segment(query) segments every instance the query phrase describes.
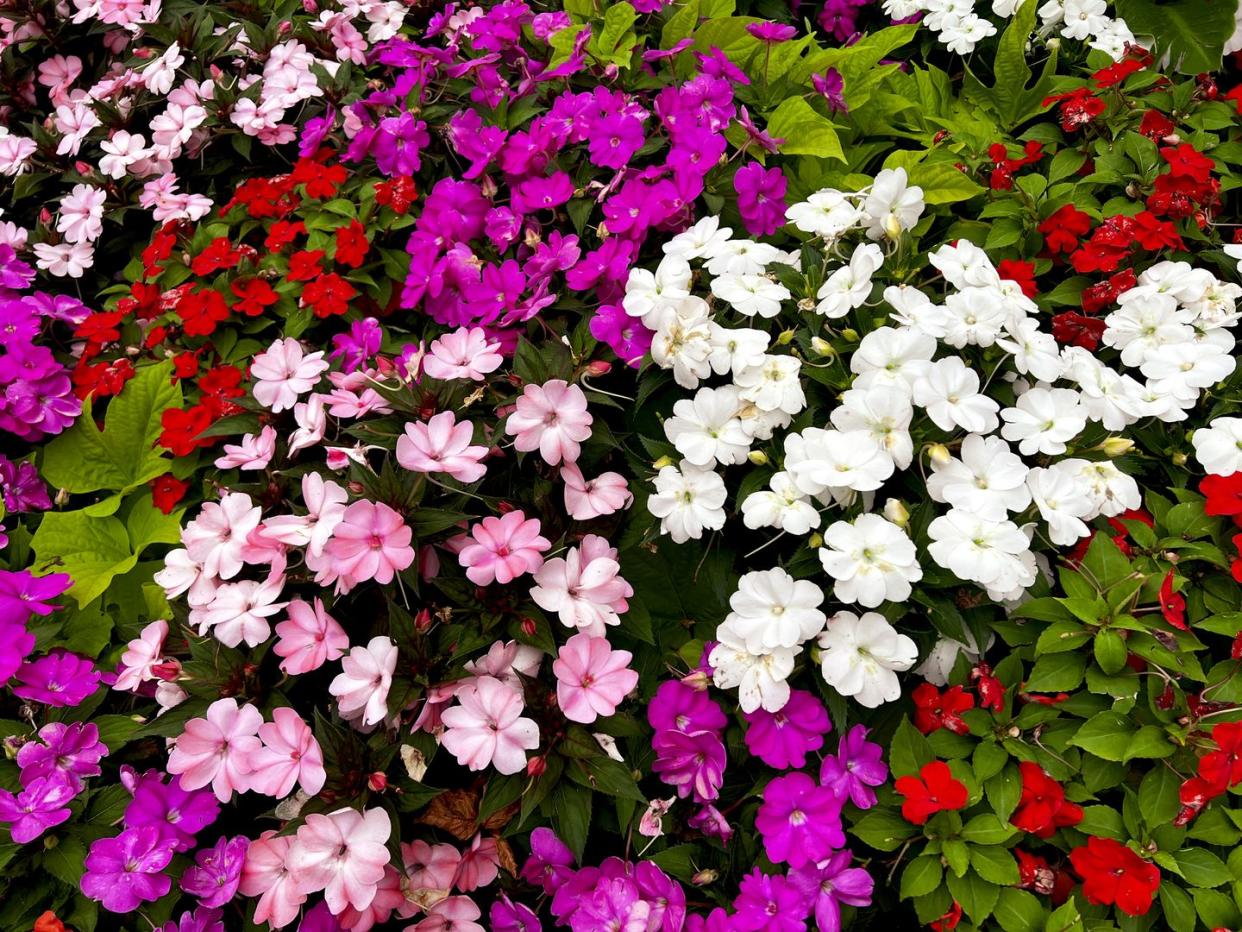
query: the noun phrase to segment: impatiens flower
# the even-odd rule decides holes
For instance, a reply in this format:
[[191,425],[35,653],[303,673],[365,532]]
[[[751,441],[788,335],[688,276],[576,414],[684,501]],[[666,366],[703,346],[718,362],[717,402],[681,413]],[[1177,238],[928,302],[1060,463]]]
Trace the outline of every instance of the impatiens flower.
[[258,923],[268,922],[272,928],[281,928],[294,920],[307,896],[298,892],[296,882],[287,865],[290,849],[294,843],[293,835],[279,836],[273,831],[266,831],[249,844],[238,889],[243,896],[258,897],[255,908],[254,921]]
[[362,725],[369,726],[380,723],[388,715],[387,698],[398,657],[398,649],[391,639],[385,636],[378,636],[371,639],[365,647],[355,646],[342,660],[342,672],[329,685],[329,692],[337,698],[339,709],[344,717],[353,718],[360,712]]
[[836,851],[827,859],[817,864],[811,863],[791,870],[788,875],[789,882],[802,892],[812,903],[816,926],[819,932],[841,932],[840,904],[858,907],[870,905],[875,881],[864,868],[850,867],[852,857],[849,851]]
[[531,598],[545,611],[556,612],[564,625],[603,638],[607,626],[620,624],[619,615],[628,609],[627,599],[633,595],[633,589],[619,574],[618,552],[604,539],[596,535],[585,535],[579,548],[570,548],[564,557],[546,561],[534,574],[535,585],[530,592]]
[[551,543],[540,534],[541,527],[539,519],[527,519],[521,510],[514,510],[499,517],[489,516],[473,526],[468,541],[458,554],[460,564],[466,568],[466,576],[477,585],[489,585],[494,581],[504,585],[523,574],[536,572],[544,564],[542,553],[550,549]]
[[1211,421],[1208,427],[1195,430],[1191,439],[1196,458],[1209,475],[1226,476],[1242,471],[1242,418],[1228,417],[1220,417]]
[[961,717],[961,713],[975,707],[975,698],[960,686],[949,687],[942,694],[931,682],[924,682],[915,688],[911,696],[915,707],[913,723],[925,736],[943,727],[963,736],[969,732],[969,727]]
[[307,354],[296,339],[277,339],[266,351],[255,356],[250,369],[251,376],[255,381],[252,394],[258,403],[276,413],[291,409],[301,396],[313,389],[329,366],[322,350]]
[[23,699],[55,707],[77,706],[98,689],[101,675],[90,660],[57,647],[43,657],[22,664],[16,674],[17,685],[12,687],[13,693]]
[[745,715],[748,726],[744,737],[749,751],[769,766],[781,769],[804,767],[806,756],[823,746],[826,734],[831,730],[831,723],[824,705],[811,693],[801,690],[792,690],[788,701],[780,711],[772,713],[759,709]]
[[173,842],[161,838],[160,832],[154,827],[127,828],[115,838],[101,838],[92,843],[84,863],[85,871],[80,882],[82,892],[112,913],[131,913],[144,902],[152,902],[167,894],[171,887],[171,879],[165,871],[173,856]]
[[527,452],[538,449],[542,458],[551,465],[575,462],[579,456],[580,443],[590,438],[592,418],[587,409],[587,400],[581,388],[558,379],[539,385],[528,384],[516,402],[516,410],[508,417],[505,427],[506,433],[515,437],[516,450]]
[[918,186],[909,186],[906,170],[900,167],[895,169],[885,169],[877,174],[864,203],[864,224],[869,238],[876,240],[884,238],[897,239],[903,231],[913,229],[924,209],[923,189]]
[[863,724],[853,726],[839,741],[837,755],[825,757],[820,770],[820,783],[833,789],[837,795],[850,798],[854,805],[861,809],[871,808],[876,802],[876,795],[871,787],[882,786],[888,777],[888,767],[883,761],[883,749],[877,744],[867,740],[868,729]]
[[796,580],[785,570],[778,567],[770,570],[746,573],[738,582],[738,589],[730,598],[731,611],[723,623],[733,634],[745,641],[747,648],[757,654],[780,648],[794,648],[821,632],[827,617],[820,609],[824,596],[818,586],[807,580]]
[[359,910],[365,910],[374,898],[390,858],[386,845],[392,828],[388,813],[380,807],[360,812],[346,808],[327,814],[313,813],[307,816],[286,856],[286,864],[299,893],[308,894],[322,891],[325,900],[334,914],[342,912],[347,905]]
[[755,817],[756,827],[762,836],[767,857],[775,863],[787,862],[794,868],[824,860],[846,843],[840,816],[844,800],[827,787],[819,786],[807,773],[795,772],[773,779],[764,789],[764,800]]
[[99,761],[108,754],[108,749],[99,739],[99,730],[97,724],[78,722],[68,724],[53,721],[39,729],[37,741],[27,741],[17,752],[16,761],[21,770],[19,779],[24,787],[29,786],[33,780],[60,772],[67,775],[72,783],[80,787],[82,778],[100,775]]
[[900,686],[896,672],[909,669],[917,659],[917,647],[911,639],[897,632],[882,615],[872,612],[859,616],[851,612],[840,612],[831,618],[819,639],[822,672],[826,682],[844,696],[850,696],[869,709],[900,698]]
[[756,236],[774,234],[784,223],[786,206],[784,201],[788,183],[780,167],[766,168],[756,162],[749,162],[734,175],[734,187],[738,196],[738,209],[748,232]]
[[968,791],[964,784],[953,777],[948,764],[937,760],[924,765],[917,776],[908,775],[898,778],[894,785],[898,794],[905,797],[902,807],[902,816],[913,824],[922,825],[937,812],[962,809],[968,803]]
[[1088,902],[1097,905],[1114,905],[1130,917],[1148,914],[1160,884],[1161,876],[1159,869],[1117,840],[1091,836],[1084,845],[1070,851],[1070,860],[1074,869],[1083,879],[1083,893]]
[[539,743],[539,728],[533,720],[520,716],[525,707],[521,693],[491,676],[480,676],[457,692],[458,705],[443,711],[442,720],[447,729],[441,739],[444,747],[454,754],[460,764],[473,771],[483,770],[490,765],[502,774],[518,773],[526,767],[526,751],[536,749]]
[[412,532],[400,515],[386,504],[361,500],[348,505],[324,549],[326,564],[317,579],[322,585],[335,578],[337,593],[348,592],[361,582],[373,580],[381,584],[391,583],[397,572],[406,570],[414,561],[414,548],[410,546]]
[[1030,761],[1020,761],[1019,766],[1022,778],[1022,794],[1017,808],[1010,820],[1014,826],[1042,838],[1050,838],[1058,828],[1076,825],[1083,820],[1083,811],[1081,807],[1066,800],[1064,788],[1041,768],[1038,764]]
[[80,791],[80,783],[67,772],[59,770],[53,770],[46,775],[36,777],[23,784],[23,789],[15,795],[4,789],[0,789],[0,823],[8,823],[11,840],[17,844],[24,844],[37,838],[50,828],[65,822],[72,815],[68,805]]
[[160,774],[153,770],[143,775],[132,785],[133,799],[125,810],[124,821],[128,827],[152,826],[159,830],[161,836],[172,842],[174,851],[185,851],[193,847],[196,834],[214,822],[219,815],[220,805],[210,791],[189,791],[182,786],[179,778],[174,776],[166,784]]
[[286,607],[287,619],[274,626],[277,640],[272,649],[275,654],[283,658],[280,665],[281,669],[290,675],[298,675],[320,668],[325,662],[339,659],[349,646],[348,636],[335,619],[327,613],[321,599],[315,598],[313,605],[299,599],[291,600]]
[[719,735],[712,731],[696,731],[689,733],[673,730],[658,731],[651,742],[657,756],[651,768],[666,784],[676,787],[679,797],[685,798],[691,796],[698,802],[710,802],[718,798],[723,781],[726,762],[726,749]]
[[710,651],[709,660],[715,685],[720,688],[739,688],[739,704],[743,712],[753,712],[760,707],[772,713],[781,710],[791,694],[787,679],[794,669],[796,656],[801,650],[801,645],[789,648],[778,647],[760,652],[752,651],[730,625],[722,624],[717,629],[718,642]]
[[734,902],[736,912],[728,921],[727,930],[741,932],[805,932],[805,921],[810,909],[810,903],[801,890],[780,874],[770,875],[762,873],[759,868],[755,868],[740,881],[740,891]]
[[272,721],[259,726],[258,734],[263,746],[253,753],[250,760],[252,771],[248,778],[250,790],[277,798],[283,798],[291,793],[296,782],[310,796],[316,795],[322,788],[326,779],[322,752],[310,728],[292,708],[278,707],[271,712]]
[[195,718],[187,722],[170,755],[167,767],[168,773],[181,775],[181,786],[190,791],[210,784],[220,802],[228,802],[234,790],[245,792],[248,786],[247,778],[252,769],[251,758],[261,745],[257,733],[262,721],[262,715],[254,706],[247,704],[239,706],[235,698],[215,700],[208,708],[205,718]]
[[141,631],[139,637],[129,641],[126,650],[121,656],[121,670],[113,684],[114,689],[125,691],[133,691],[141,684],[155,678],[153,668],[162,659],[164,642],[169,633],[168,622],[161,619],[148,623]]
[[221,837],[212,848],[200,850],[195,857],[195,864],[184,871],[180,880],[181,889],[199,899],[200,906],[210,908],[222,906],[232,900],[237,891],[249,841],[244,835],[231,838]]
[[469,421],[457,422],[453,412],[445,411],[435,415],[426,423],[416,422],[406,424],[404,434],[397,440],[396,459],[403,468],[417,472],[443,472],[464,483],[476,482],[486,474],[486,468],[481,461],[488,455],[488,447],[480,445],[471,445],[473,426]]
[[701,537],[705,529],[718,530],[725,524],[724,504],[727,495],[723,479],[712,470],[698,467],[683,462],[680,467],[664,466],[654,480],[655,493],[648,498],[648,508],[654,516],[661,519],[661,532],[669,535],[676,544]]
[[557,680],[557,703],[568,720],[588,724],[600,717],[611,716],[624,698],[638,684],[638,674],[628,667],[633,655],[626,650],[612,650],[606,638],[583,632],[575,635],[560,649],[552,667]]
[[269,425],[263,428],[258,435],[246,434],[240,444],[224,444],[224,455],[216,459],[214,465],[220,469],[237,468],[244,471],[251,471],[265,469],[275,454],[277,436],[275,428]]
[[841,521],[833,523],[824,531],[824,547],[819,550],[819,556],[825,570],[834,580],[834,594],[839,601],[859,604],[866,608],[874,608],[886,601],[905,602],[912,592],[911,583],[919,581],[922,576],[915,545],[900,527],[875,514],[862,514],[851,523]]
[[503,361],[499,343],[490,341],[482,328],[462,328],[439,337],[428,346],[428,354],[423,360],[423,371],[429,377],[446,381],[457,379],[484,380],[487,375],[499,368]]
[[560,474],[565,486],[564,496],[566,510],[574,520],[584,521],[611,514],[628,507],[633,500],[633,496],[624,477],[614,472],[606,472],[591,480],[586,480],[577,464],[567,464],[562,466]]
[[250,534],[258,525],[261,518],[261,508],[255,505],[249,496],[243,493],[227,493],[219,503],[207,502],[198,516],[182,530],[182,542],[190,558],[200,564],[205,574],[225,580],[235,577],[244,565],[242,554]]

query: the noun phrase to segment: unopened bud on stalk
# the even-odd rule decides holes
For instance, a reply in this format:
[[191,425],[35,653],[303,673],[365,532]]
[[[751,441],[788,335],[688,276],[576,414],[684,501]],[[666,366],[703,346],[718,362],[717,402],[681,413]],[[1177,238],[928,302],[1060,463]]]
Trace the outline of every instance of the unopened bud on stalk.
[[834,349],[830,343],[819,336],[811,338],[811,347],[814,352],[820,356],[825,357],[832,357],[836,355]]
[[787,329],[779,335],[776,341],[778,345],[787,345],[792,342],[796,334],[796,330],[792,329]]
[[1110,457],[1115,457],[1123,455],[1131,450],[1135,445],[1133,440],[1121,437],[1109,437],[1096,447]]
[[704,869],[694,874],[691,879],[691,883],[696,886],[705,886],[713,883],[718,879],[719,875],[717,871],[710,869]]
[[415,626],[417,631],[424,633],[429,630],[432,624],[432,620],[431,615],[428,609],[424,608],[415,615]]
[[847,328],[841,331],[841,335],[844,340],[851,343],[858,342],[859,338],[857,331],[851,328]]
[[675,461],[670,457],[666,455],[661,457],[653,463],[653,468],[658,470],[668,466],[674,465]]
[[594,377],[599,377],[608,374],[611,370],[612,366],[608,361],[602,360],[592,360],[586,367],[588,373]]
[[817,533],[812,533],[808,539],[808,546],[814,549],[822,546],[823,542],[823,538],[821,534]]
[[1186,464],[1188,458],[1186,454],[1182,452],[1176,452],[1171,457],[1171,462],[1176,466],[1182,466]]
[[906,527],[909,521],[910,513],[902,501],[895,499],[890,499],[886,501],[883,510],[883,514],[888,520],[902,528]]
[[760,450],[753,450],[748,453],[748,461],[752,464],[758,466],[766,465],[769,461],[767,454]]
[[532,758],[528,761],[526,769],[527,775],[531,777],[537,777],[542,775],[546,770],[546,758],[541,756]]
[[533,618],[528,617],[524,617],[521,622],[521,628],[525,636],[529,638],[535,635],[537,628],[536,623]]
[[368,787],[372,792],[381,793],[387,789],[388,785],[387,775],[382,772],[377,771],[369,775],[367,783]]
[[700,692],[706,691],[710,684],[710,680],[707,674],[701,670],[695,670],[681,678],[681,683],[694,689]]
[[902,232],[902,226],[900,220],[895,214],[889,213],[885,218],[882,225],[884,233],[889,239],[894,240],[898,239]]
[[945,445],[937,443],[928,446],[927,451],[929,459],[938,466],[945,466],[952,460],[951,453]]

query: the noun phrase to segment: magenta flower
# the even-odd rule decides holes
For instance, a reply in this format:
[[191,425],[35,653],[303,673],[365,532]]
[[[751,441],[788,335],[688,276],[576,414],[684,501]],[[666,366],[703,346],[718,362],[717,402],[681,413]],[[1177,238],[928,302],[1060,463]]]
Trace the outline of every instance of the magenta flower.
[[823,747],[825,736],[831,729],[831,722],[824,706],[815,696],[805,690],[793,690],[787,703],[779,712],[772,713],[760,708],[744,716],[748,724],[745,736],[747,748],[769,766],[781,769],[805,767],[806,755]]
[[24,699],[56,707],[77,706],[98,689],[101,675],[90,660],[65,650],[57,648],[37,660],[23,663],[15,674],[19,684],[13,687],[14,694]]
[[115,913],[127,913],[137,909],[141,903],[154,901],[165,895],[171,889],[171,878],[164,872],[173,856],[173,842],[162,838],[155,827],[147,826],[127,829],[114,838],[103,838],[93,842],[84,863],[86,870],[80,882],[80,888],[85,895],[101,903],[105,909]]
[[251,704],[239,706],[236,698],[219,699],[209,706],[205,718],[195,718],[187,722],[170,755],[167,767],[168,773],[181,775],[181,786],[191,790],[210,785],[221,803],[228,802],[234,790],[243,792],[247,789],[252,757],[261,747],[256,733],[263,722],[261,713]]
[[[51,601],[66,591],[73,584],[69,574],[51,574],[39,577],[34,576],[27,571],[15,572],[0,570],[0,619],[24,624],[32,614],[46,616],[56,609],[57,605]],[[0,675],[3,671],[3,661],[0,659]]]
[[521,877],[529,883],[542,887],[546,893],[550,894],[561,887],[575,873],[573,868],[574,860],[572,852],[556,835],[550,828],[540,827],[533,830],[530,836],[531,855],[522,867]]
[[18,751],[16,761],[21,770],[20,779],[23,786],[29,786],[33,780],[57,773],[64,773],[79,787],[82,778],[96,776],[101,772],[99,762],[108,752],[108,748],[100,742],[98,727],[92,723],[78,723],[67,724],[54,722],[43,726],[38,733],[39,742],[27,742]]
[[221,910],[204,908],[200,906],[192,912],[188,911],[183,912],[178,920],[170,920],[159,928],[159,932],[224,932],[224,927]]
[[806,773],[796,772],[772,780],[764,789],[764,799],[755,818],[755,824],[762,836],[768,857],[775,863],[786,862],[795,867],[824,860],[836,849],[846,845],[840,818],[843,801],[828,788],[819,786]]
[[518,773],[526,767],[526,752],[539,746],[539,728],[532,719],[520,717],[525,705],[521,693],[492,676],[478,676],[471,684],[461,687],[457,693],[458,705],[443,711],[442,720],[447,729],[442,736],[442,743],[457,759],[458,763],[473,771],[483,770],[491,764],[502,774]]
[[819,778],[821,784],[832,789],[835,794],[843,798],[848,797],[859,809],[868,809],[876,804],[876,793],[870,788],[882,785],[888,777],[888,767],[882,760],[883,750],[879,745],[867,740],[868,729],[860,724],[852,727],[839,741],[837,756],[827,756],[822,763]]
[[657,755],[652,768],[666,784],[676,787],[679,796],[684,798],[693,794],[697,802],[710,802],[718,797],[726,761],[726,748],[717,733],[707,731],[700,731],[687,734],[677,730],[657,731],[651,743]]
[[184,871],[180,880],[181,889],[199,898],[200,905],[209,908],[219,907],[229,902],[236,894],[249,841],[245,836],[237,836],[232,839],[221,837],[212,848],[203,849],[196,854],[195,864]]
[[528,906],[512,902],[503,892],[498,900],[494,901],[490,909],[489,919],[492,932],[542,932],[542,926],[538,917]]
[[640,898],[638,889],[632,880],[626,877],[602,879],[590,896],[581,900],[571,919],[570,926],[573,932],[598,932],[602,930],[616,930],[620,932],[644,932],[649,928],[650,904]]
[[414,561],[414,550],[410,545],[412,533],[399,514],[385,504],[358,500],[347,508],[341,521],[334,529],[332,538],[325,547],[329,567],[316,579],[322,584],[335,579],[337,593],[348,592],[359,583],[371,580],[384,584],[391,583],[396,573],[407,569]]
[[775,233],[785,222],[785,197],[787,183],[783,173],[779,167],[767,169],[757,163],[752,162],[738,170],[734,178],[734,184],[738,197],[738,208],[747,229],[753,235],[769,235]]
[[712,700],[705,690],[698,690],[678,680],[670,680],[661,684],[648,706],[648,720],[655,731],[674,730],[690,733],[701,731],[721,732],[726,728],[727,718],[716,702]]
[[272,722],[261,725],[257,732],[264,746],[252,754],[250,762],[253,771],[248,776],[250,790],[282,799],[291,792],[297,782],[308,795],[316,795],[322,788],[326,779],[321,748],[307,725],[293,708],[279,707],[272,711]]
[[516,409],[506,421],[505,432],[515,437],[515,446],[518,451],[528,452],[538,449],[543,459],[550,465],[576,462],[580,451],[580,443],[590,437],[593,418],[588,411],[587,399],[581,388],[556,378],[540,386],[528,384],[516,402]]
[[551,543],[540,535],[541,525],[538,519],[527,519],[521,510],[514,510],[499,517],[489,516],[471,528],[470,535],[458,555],[459,562],[466,570],[466,576],[477,585],[489,585],[494,581],[505,585],[521,575],[539,570],[543,563],[542,553],[551,548]]
[[153,826],[160,832],[161,838],[172,842],[174,851],[186,851],[194,846],[196,834],[213,823],[219,815],[220,807],[212,793],[200,790],[186,790],[176,776],[166,784],[158,771],[151,770],[137,779],[132,787],[133,797],[124,814],[124,823],[130,827]]
[[825,100],[833,113],[845,113],[849,111],[844,96],[844,82],[840,72],[834,68],[830,68],[822,75],[813,73],[811,77],[813,87]]
[[870,905],[875,881],[865,869],[849,867],[853,857],[849,851],[843,850],[835,853],[821,864],[808,864],[790,871],[787,879],[812,903],[817,927],[822,932],[841,932],[840,903],[858,907]]
[[805,919],[811,906],[802,892],[781,875],[766,875],[756,868],[741,880],[739,896],[734,901],[735,913],[728,926],[731,932],[805,932]]
[[552,667],[557,680],[557,701],[565,717],[571,721],[588,724],[600,717],[611,716],[624,698],[638,683],[638,674],[628,667],[633,655],[626,650],[612,650],[607,639],[583,632],[575,635],[560,649]]
[[746,31],[752,36],[767,44],[783,43],[793,38],[796,34],[796,29],[791,26],[766,21],[749,23],[746,27]]
[[50,774],[32,779],[17,796],[0,788],[0,821],[9,824],[12,841],[18,844],[24,844],[42,835],[46,830],[67,820],[70,816],[69,804],[80,790],[80,783],[63,771],[55,770]]

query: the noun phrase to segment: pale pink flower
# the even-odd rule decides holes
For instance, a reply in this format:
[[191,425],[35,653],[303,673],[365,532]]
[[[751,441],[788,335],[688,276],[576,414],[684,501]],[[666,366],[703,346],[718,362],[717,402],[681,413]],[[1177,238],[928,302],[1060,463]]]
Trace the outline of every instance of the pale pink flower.
[[261,747],[256,735],[263,722],[261,713],[252,705],[239,706],[236,699],[224,698],[209,705],[205,718],[195,718],[188,721],[169,756],[167,773],[181,775],[181,785],[188,790],[198,789],[210,783],[217,798],[222,802],[228,802],[234,790],[245,792],[253,754]]
[[278,836],[275,831],[265,831],[248,846],[239,884],[239,892],[246,897],[258,897],[253,920],[258,926],[266,922],[273,928],[281,928],[297,918],[301,905],[306,901],[306,895],[297,891],[295,880],[286,865],[289,851],[294,842],[294,836]]
[[293,708],[280,707],[273,710],[272,721],[259,727],[258,734],[263,746],[251,755],[252,772],[248,777],[250,790],[277,798],[287,797],[297,782],[306,794],[313,796],[321,790],[326,780],[322,751],[311,730]]
[[297,340],[290,338],[275,340],[266,351],[255,356],[250,369],[251,376],[254,381],[253,396],[258,403],[276,413],[292,408],[301,396],[313,389],[329,366],[322,351],[305,354],[302,346]]
[[340,927],[351,932],[368,932],[377,925],[387,922],[396,908],[406,903],[405,892],[402,887],[403,875],[390,864],[385,866],[383,877],[377,886],[375,896],[367,907],[361,910],[348,905],[337,918]]
[[319,444],[325,436],[327,424],[322,395],[312,394],[307,401],[295,404],[293,408],[294,419],[298,426],[289,437],[288,446],[288,454],[291,458],[296,452]]
[[107,154],[99,160],[99,169],[101,173],[115,179],[123,178],[131,166],[150,155],[150,151],[147,147],[145,137],[141,134],[132,134],[124,130],[117,130],[110,139],[101,141],[100,148]]
[[163,54],[146,65],[141,71],[142,80],[147,90],[154,94],[161,96],[167,95],[171,90],[176,77],[176,69],[185,63],[185,58],[181,53],[179,43],[173,42]]
[[[0,225],[0,244],[9,245],[15,250],[21,250],[26,244],[28,237],[28,231],[24,228],[19,226],[11,221],[2,221]],[[4,173],[0,166],[0,174]]]
[[485,928],[474,921],[481,917],[481,911],[471,898],[466,896],[452,896],[442,900],[431,907],[426,916],[411,928],[415,932],[486,932]]
[[83,67],[81,59],[75,55],[64,56],[56,53],[38,65],[38,82],[49,89],[49,96],[53,104],[60,105],[66,101],[66,92],[82,73]]
[[142,22],[150,22],[149,11],[143,0],[100,0],[98,15],[102,23],[127,27]]
[[575,464],[567,464],[561,468],[560,475],[565,484],[564,498],[567,511],[574,520],[584,521],[611,514],[629,507],[633,499],[624,476],[614,472],[606,472],[591,480],[585,480],[579,467]]
[[411,471],[424,473],[443,472],[464,483],[475,482],[484,476],[486,468],[482,463],[488,452],[487,446],[471,445],[473,426],[468,420],[458,423],[452,411],[445,411],[435,415],[427,423],[415,422],[406,424],[404,435],[397,439],[396,459],[401,466]]
[[272,632],[267,619],[284,609],[287,603],[276,601],[282,593],[285,582],[283,572],[272,572],[265,581],[246,580],[220,585],[211,602],[190,612],[189,621],[198,628],[199,634],[206,634],[210,630],[212,635],[225,646],[236,647],[243,642],[250,647],[255,647],[267,640]]
[[445,381],[458,379],[483,380],[487,374],[496,370],[503,362],[499,342],[490,341],[482,328],[470,328],[462,327],[453,332],[439,337],[430,344],[428,354],[423,361],[423,371],[430,377]]
[[620,624],[619,614],[628,609],[627,599],[634,594],[632,587],[621,577],[617,551],[603,538],[597,535],[585,535],[579,548],[570,548],[564,558],[549,559],[534,575],[536,585],[531,589],[530,596],[541,608],[557,614],[563,624],[599,637],[604,635],[606,625]]
[[526,767],[526,752],[539,746],[539,728],[532,719],[521,717],[524,706],[522,694],[492,677],[484,676],[457,691],[458,705],[444,711],[441,718],[446,728],[441,740],[444,747],[454,754],[458,763],[473,771],[483,770],[490,765],[502,774],[518,773]]
[[339,659],[349,646],[348,636],[335,619],[326,612],[321,599],[315,598],[313,606],[298,598],[288,603],[287,610],[288,618],[275,626],[278,639],[273,648],[274,653],[283,658],[280,667],[286,674],[299,675],[317,669],[327,661]]
[[20,174],[29,169],[29,159],[38,149],[37,143],[32,139],[12,134],[0,136],[0,174],[12,177]]
[[57,244],[37,243],[32,246],[38,268],[58,277],[81,278],[85,271],[94,265],[94,251],[92,246],[82,243],[75,244],[65,243]]
[[170,599],[188,592],[187,600],[192,607],[204,605],[211,601],[218,585],[214,576],[204,573],[202,563],[193,559],[185,549],[174,549],[165,556],[165,568],[154,574],[154,581],[164,588],[166,597]]
[[366,909],[373,900],[389,859],[386,844],[391,833],[391,822],[386,811],[377,807],[363,813],[346,808],[327,815],[316,813],[308,815],[288,853],[287,862],[299,892],[310,894],[321,890],[331,912],[339,915],[348,904],[359,910]]
[[329,692],[337,698],[342,717],[352,718],[361,709],[363,725],[370,726],[381,722],[387,714],[387,698],[398,657],[398,649],[392,640],[385,636],[376,636],[365,647],[355,646],[342,660],[342,673],[335,677],[329,687]]
[[309,512],[306,516],[287,515],[275,516],[264,521],[263,526],[267,535],[289,546],[306,547],[310,556],[320,556],[346,512],[347,491],[337,483],[323,478],[318,472],[308,472],[302,478],[303,500]]
[[[458,682],[448,684],[436,685],[428,688],[424,701],[417,717],[410,727],[413,732],[421,730],[437,736],[443,731],[443,725],[441,717],[443,711],[452,701],[456,693]],[[459,681],[463,683],[468,681]]]
[[277,435],[275,428],[269,425],[262,428],[258,435],[246,434],[240,444],[224,444],[224,455],[217,458],[214,464],[219,469],[237,468],[251,471],[265,469],[274,455]]
[[480,832],[475,834],[469,848],[463,851],[454,884],[457,889],[464,893],[487,886],[498,877],[500,857],[495,837],[483,838]]
[[106,195],[104,189],[87,184],[77,184],[60,199],[56,228],[63,235],[66,242],[74,244],[94,242],[102,232],[102,220]]
[[431,845],[421,839],[408,843],[401,843],[401,848],[404,870],[408,878],[408,894],[406,904],[398,908],[398,915],[404,918],[410,918],[428,905],[444,899],[452,890],[461,859],[460,852],[451,844]]
[[92,108],[82,101],[75,101],[57,106],[53,122],[56,130],[62,134],[57,150],[58,155],[77,156],[82,142],[91,130],[102,124]]
[[552,380],[541,386],[527,385],[516,403],[516,409],[506,421],[506,433],[515,436],[515,446],[519,451],[528,452],[538,449],[544,461],[551,465],[575,462],[580,452],[580,443],[590,437],[592,418],[587,409],[587,400],[581,389],[562,380]]
[[162,659],[164,642],[169,632],[168,622],[161,619],[149,623],[141,631],[139,637],[129,641],[120,661],[122,668],[115,681],[112,688],[123,691],[133,691],[143,683],[156,678],[152,670]]
[[527,519],[521,510],[514,510],[500,517],[489,516],[473,526],[465,544],[458,554],[460,564],[465,567],[467,577],[477,585],[489,585],[494,581],[505,585],[524,573],[537,571],[543,564],[542,552],[551,548],[550,542],[540,535],[541,525],[538,519]]
[[538,648],[521,644],[515,640],[505,642],[498,640],[492,644],[487,653],[482,657],[464,664],[465,669],[476,676],[490,676],[521,692],[522,684],[520,676],[533,677],[537,676],[544,654]]
[[227,580],[237,575],[243,567],[242,553],[249,535],[260,524],[261,508],[254,505],[249,496],[243,493],[228,493],[218,502],[205,503],[200,514],[182,530],[182,542],[190,558],[200,563],[205,574]]
[[189,141],[194,130],[206,120],[207,114],[205,109],[198,105],[184,106],[176,104],[170,104],[164,112],[152,118],[149,125],[152,135],[153,145],[157,153],[174,160],[181,153],[182,147]]
[[396,572],[406,570],[414,561],[414,550],[410,545],[412,533],[399,514],[386,505],[363,500],[355,502],[348,507],[324,549],[329,565],[315,578],[322,586],[335,579],[337,593],[347,592],[360,582],[374,580],[382,584],[391,583]]
[[335,418],[354,419],[372,414],[383,415],[391,413],[392,409],[387,400],[372,388],[366,387],[359,391],[349,388],[337,387],[323,397],[329,413]]
[[611,716],[624,698],[638,684],[638,673],[628,668],[633,654],[624,650],[612,650],[606,638],[580,633],[573,636],[559,651],[552,668],[557,680],[557,693],[558,703],[566,718],[571,721],[588,724],[600,717]]

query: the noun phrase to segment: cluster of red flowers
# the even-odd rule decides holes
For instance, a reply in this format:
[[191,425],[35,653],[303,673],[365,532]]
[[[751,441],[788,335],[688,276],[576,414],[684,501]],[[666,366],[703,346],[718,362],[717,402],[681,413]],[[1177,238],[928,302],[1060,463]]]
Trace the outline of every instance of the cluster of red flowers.
[[1144,859],[1124,844],[1112,838],[1088,837],[1087,844],[1074,849],[1070,855],[1071,864],[1083,881],[1083,893],[1089,903],[1097,905],[1115,905],[1122,911],[1132,916],[1144,915],[1149,911],[1160,884],[1160,871],[1155,865]]
[[1014,176],[1021,168],[1038,163],[1044,157],[1043,144],[1037,141],[1031,140],[1025,143],[1022,157],[1010,158],[1006,146],[1002,143],[995,143],[988,148],[988,156],[994,164],[990,177],[990,187],[994,190],[1011,190],[1014,183]]
[[937,812],[960,810],[967,805],[969,796],[966,786],[952,775],[949,765],[942,761],[937,760],[924,765],[917,776],[909,775],[898,778],[895,782],[896,792],[905,798],[902,807],[902,816],[912,824],[923,825]]
[[1077,825],[1083,818],[1083,810],[1077,805],[1066,800],[1064,788],[1036,763],[1023,760],[1019,765],[1022,781],[1022,792],[1019,804],[1010,821],[1015,827],[1044,839],[1050,838],[1058,828]]
[[1242,782],[1242,722],[1216,724],[1212,729],[1211,738],[1217,748],[1199,759],[1197,775],[1184,781],[1179,792],[1182,808],[1174,822],[1178,825],[1185,825],[1192,821],[1210,801]]
[[[1200,483],[1199,490],[1206,498],[1205,511],[1208,515],[1229,517],[1237,527],[1242,528],[1242,473],[1235,473],[1228,476],[1207,475]],[[1237,552],[1231,563],[1231,572],[1235,580],[1242,582],[1242,532],[1232,536],[1232,542]],[[1242,652],[1242,633],[1234,648],[1235,658]]]

